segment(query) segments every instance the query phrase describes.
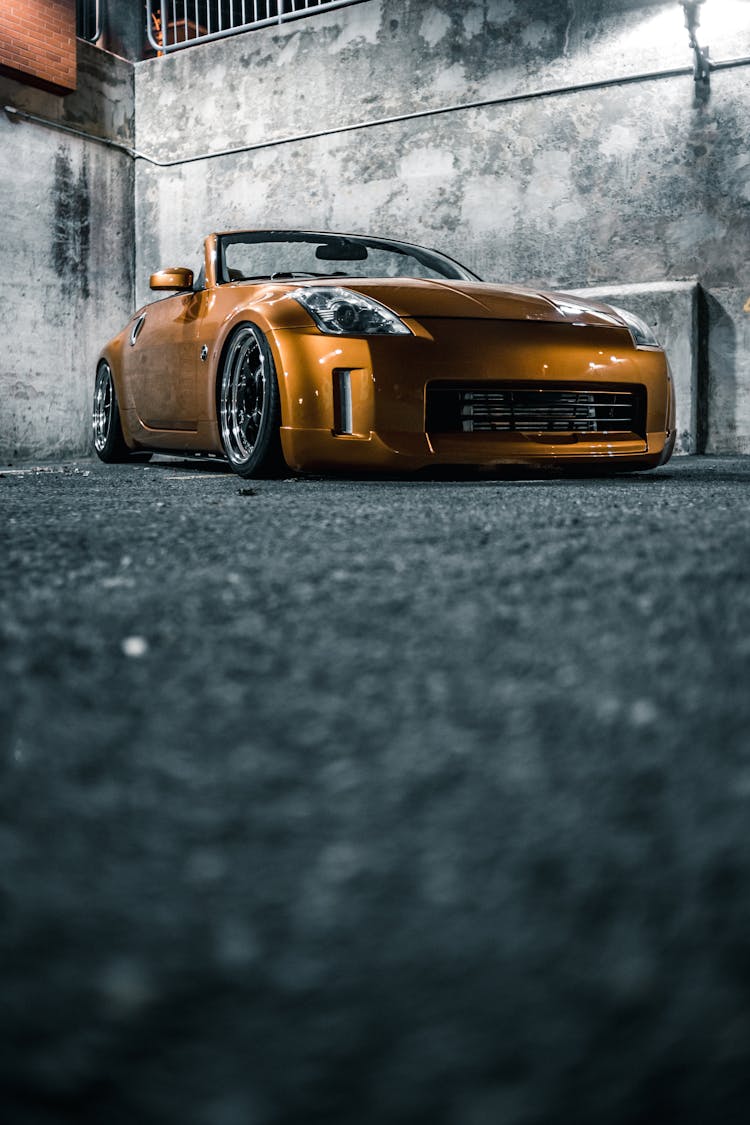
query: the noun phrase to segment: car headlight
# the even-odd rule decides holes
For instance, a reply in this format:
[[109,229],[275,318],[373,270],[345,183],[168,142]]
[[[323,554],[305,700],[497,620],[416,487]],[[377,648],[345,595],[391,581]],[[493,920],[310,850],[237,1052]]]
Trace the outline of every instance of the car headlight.
[[410,330],[398,316],[376,300],[341,287],[312,287],[295,289],[289,296],[303,306],[313,319],[322,333],[337,335],[398,335],[411,334]]
[[630,332],[634,342],[637,348],[645,348],[660,347],[659,343],[651,329],[642,319],[627,311],[615,306],[610,306],[613,312],[624,321]]

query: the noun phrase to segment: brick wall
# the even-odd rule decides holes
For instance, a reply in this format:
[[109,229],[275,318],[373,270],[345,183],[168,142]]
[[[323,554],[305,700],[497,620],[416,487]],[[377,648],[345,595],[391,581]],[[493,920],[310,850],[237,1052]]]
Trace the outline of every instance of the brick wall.
[[33,86],[37,86],[57,94],[68,93],[76,89],[76,23],[75,0],[0,0],[0,73]]

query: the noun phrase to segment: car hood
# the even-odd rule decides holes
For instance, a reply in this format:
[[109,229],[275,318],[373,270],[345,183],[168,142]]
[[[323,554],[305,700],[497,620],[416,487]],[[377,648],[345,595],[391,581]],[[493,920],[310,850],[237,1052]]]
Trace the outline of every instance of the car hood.
[[402,317],[418,319],[441,318],[524,320],[553,322],[569,322],[589,325],[625,327],[624,323],[608,306],[583,300],[575,296],[512,286],[504,286],[486,283],[441,280],[336,278],[328,282],[302,282],[304,286],[316,287],[325,284],[355,291],[374,298]]

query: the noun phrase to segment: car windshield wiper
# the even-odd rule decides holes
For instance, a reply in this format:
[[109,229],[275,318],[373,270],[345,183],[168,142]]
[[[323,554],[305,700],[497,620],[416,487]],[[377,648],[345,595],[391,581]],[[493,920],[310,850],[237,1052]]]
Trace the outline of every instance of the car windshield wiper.
[[312,278],[343,277],[352,276],[342,272],[324,273],[308,271],[280,271],[270,275],[270,280],[285,279]]
[[275,280],[317,278],[334,278],[362,276],[344,272],[323,273],[308,271],[280,271],[269,274],[255,275],[243,275],[231,278],[229,282],[264,280]]

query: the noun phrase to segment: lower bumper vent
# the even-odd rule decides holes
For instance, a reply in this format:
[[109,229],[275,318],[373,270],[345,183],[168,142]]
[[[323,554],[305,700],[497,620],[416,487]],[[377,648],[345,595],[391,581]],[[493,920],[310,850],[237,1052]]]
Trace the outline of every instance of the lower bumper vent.
[[469,384],[434,383],[427,386],[426,423],[428,433],[506,433],[517,432],[639,435],[645,437],[645,391],[642,387],[612,388],[597,388],[554,385]]

